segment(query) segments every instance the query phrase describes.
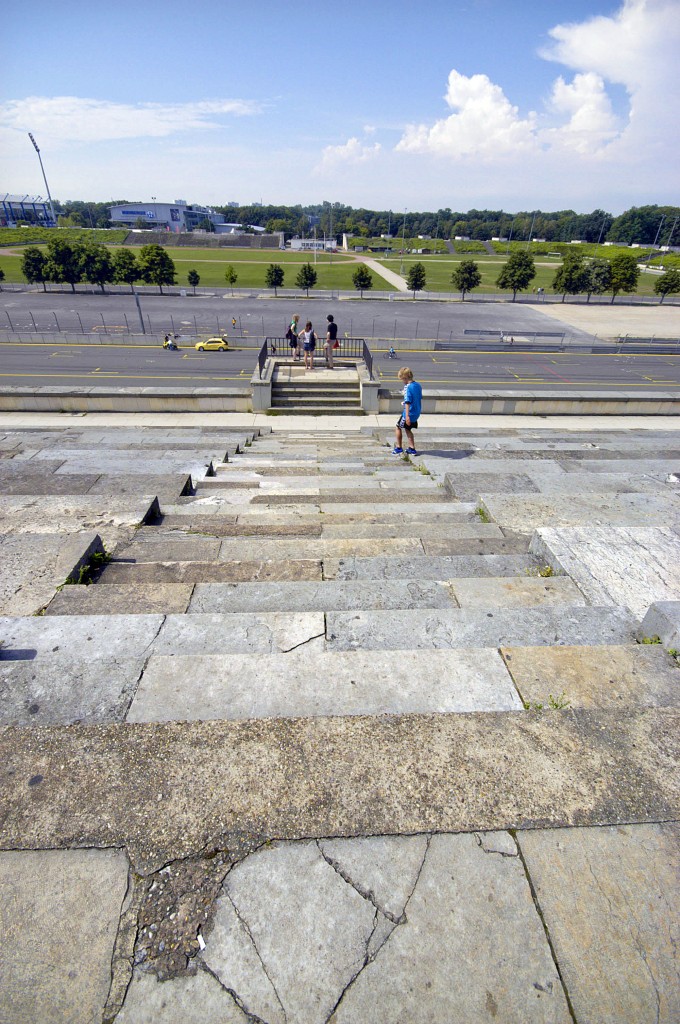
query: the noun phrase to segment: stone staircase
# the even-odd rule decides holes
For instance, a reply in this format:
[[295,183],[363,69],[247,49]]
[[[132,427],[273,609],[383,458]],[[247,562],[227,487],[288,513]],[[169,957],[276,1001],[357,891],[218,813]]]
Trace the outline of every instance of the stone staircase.
[[272,411],[279,410],[288,414],[334,415],[362,415],[360,386],[356,367],[339,361],[332,372],[325,368],[323,358],[317,350],[314,370],[305,371],[304,365],[277,361],[272,380]]
[[[135,871],[108,954],[103,1020],[187,1019],[196,1000],[205,1020],[345,1022],[430,1019],[533,1021],[644,1020],[649,1005],[670,1023],[678,1001],[667,954],[649,936],[643,943],[657,980],[640,971],[641,1003],[630,1010],[628,981],[605,1014],[596,999],[612,946],[605,937],[595,979],[584,982],[577,932],[593,926],[581,919],[612,862],[617,887],[671,885],[668,822],[678,820],[671,764],[680,669],[661,643],[641,644],[644,610],[655,600],[680,600],[680,502],[668,477],[680,454],[671,436],[575,435],[526,431],[418,431],[422,456],[398,459],[372,430],[273,433],[160,430],[7,432],[0,440],[0,556],[12,541],[16,565],[36,543],[45,562],[59,529],[82,539],[79,563],[87,565],[99,534],[113,557],[94,569],[94,583],[56,587],[63,544],[47,577],[36,580],[36,562],[2,576],[0,762],[28,786],[7,789],[0,808],[2,849],[125,848]],[[653,866],[651,884],[630,869],[630,852],[613,857],[611,844],[636,827]],[[582,869],[569,849],[571,833],[607,833]],[[566,880],[583,900],[560,911],[550,897]],[[649,507],[666,529],[657,548],[640,518]],[[611,570],[625,549],[637,600]],[[636,544],[655,557],[644,573]],[[449,884],[458,873],[468,881],[455,894]]]

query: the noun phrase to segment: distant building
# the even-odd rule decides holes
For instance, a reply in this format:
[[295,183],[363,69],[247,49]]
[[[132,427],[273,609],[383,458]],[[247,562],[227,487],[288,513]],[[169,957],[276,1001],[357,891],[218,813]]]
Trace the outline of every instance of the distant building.
[[0,194],[0,226],[7,227],[16,227],[19,222],[26,223],[38,226],[51,227],[56,226],[51,214],[49,204],[39,196],[25,195]]
[[321,239],[307,238],[303,239],[299,238],[292,238],[290,244],[291,251],[336,251],[337,245],[334,239]]
[[192,231],[207,219],[216,229],[225,223],[225,217],[211,208],[196,204],[189,204],[184,200],[176,200],[173,204],[156,202],[120,204],[109,208],[109,213],[112,223],[132,228],[138,227],[138,221],[142,219],[149,230],[164,230],[176,233]]

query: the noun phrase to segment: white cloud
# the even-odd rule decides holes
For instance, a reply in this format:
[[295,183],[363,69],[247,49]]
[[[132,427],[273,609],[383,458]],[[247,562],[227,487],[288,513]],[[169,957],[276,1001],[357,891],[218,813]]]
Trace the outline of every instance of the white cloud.
[[356,137],[351,137],[343,144],[332,146],[328,146],[323,149],[321,160],[314,170],[320,172],[331,170],[339,164],[360,164],[369,162],[377,157],[382,148],[380,143],[376,143],[370,146],[363,143]]
[[395,149],[403,151],[421,153],[426,152],[453,157],[472,156],[491,159],[531,148],[535,145],[535,114],[530,114],[525,120],[518,117],[518,108],[511,104],[500,87],[483,74],[466,77],[454,69],[449,74],[446,102],[456,112],[430,126],[424,125],[409,125]]
[[613,112],[610,100],[601,77],[592,71],[575,75],[570,85],[561,76],[554,82],[551,100],[552,109],[559,115],[569,115],[571,119],[554,132],[553,141],[561,141],[568,147],[582,153],[591,153],[610,141],[617,135],[618,122]]
[[0,128],[29,131],[51,139],[52,143],[95,142],[146,137],[165,137],[192,130],[217,129],[221,125],[217,119],[224,116],[243,116],[259,113],[259,106],[251,101],[224,99],[175,104],[141,103],[133,105],[69,96],[55,97],[32,97],[0,104]]

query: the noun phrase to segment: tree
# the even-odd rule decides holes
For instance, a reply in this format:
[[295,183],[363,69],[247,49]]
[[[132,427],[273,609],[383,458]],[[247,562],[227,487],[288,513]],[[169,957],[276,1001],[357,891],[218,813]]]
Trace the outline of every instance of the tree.
[[113,256],[114,282],[124,284],[129,284],[132,292],[134,283],[140,279],[141,275],[141,271],[134,253],[129,249],[122,248],[116,251]]
[[584,291],[587,283],[587,272],[583,256],[576,253],[567,253],[564,257],[562,265],[557,268],[552,284],[553,291],[562,293],[562,302],[564,302],[566,294],[575,295]]
[[48,280],[47,265],[48,261],[44,252],[40,249],[36,247],[28,247],[23,251],[21,266],[22,273],[25,279],[29,283],[42,283],[44,292],[46,290],[46,280]]
[[301,268],[295,280],[295,284],[297,288],[305,289],[308,297],[309,293],[309,289],[314,287],[317,282],[317,273],[309,263],[305,263]]
[[200,282],[200,276],[195,269],[190,269],[187,276],[188,284],[193,288],[193,292],[195,296],[196,288]]
[[611,282],[611,265],[608,259],[593,259],[586,268],[584,284],[584,290],[587,294],[587,302],[589,302],[592,294],[600,295],[609,290]]
[[363,298],[363,291],[372,289],[374,282],[372,275],[366,266],[362,264],[354,271],[352,278],[353,283],[356,290],[360,290],[361,298]]
[[620,253],[611,260],[611,276],[610,289],[612,293],[612,305],[618,292],[631,293],[636,290],[640,272],[635,254]]
[[680,271],[676,269],[669,270],[654,282],[654,293],[661,295],[660,304],[662,304],[667,294],[677,293],[680,289]]
[[426,282],[426,273],[424,265],[418,261],[410,267],[407,277],[407,288],[412,291],[414,300],[416,291],[424,290]]
[[210,233],[215,233],[215,226],[208,216],[204,216],[196,225],[196,229]]
[[62,239],[51,239],[47,245],[47,279],[59,283],[67,283],[71,285],[72,290],[75,294],[75,284],[82,280],[83,270],[83,247],[76,243],[71,243]]
[[175,283],[176,275],[174,262],[167,252],[162,246],[155,244],[142,246],[139,256],[139,262],[142,280],[147,283],[159,286],[160,294],[163,294],[163,285],[171,285]]
[[284,280],[284,270],[279,264],[271,264],[267,267],[265,282],[266,286],[275,290],[275,294],[276,296],[278,287],[283,286]]
[[114,267],[110,251],[103,245],[95,243],[89,243],[82,247],[82,260],[81,265],[83,278],[90,283],[98,285],[104,294],[104,284],[114,281]]
[[472,290],[480,285],[482,278],[477,263],[472,260],[463,260],[456,268],[451,276],[451,281],[455,288],[461,292],[462,301],[464,301],[465,293]]
[[533,257],[525,251],[519,251],[511,254],[496,280],[497,287],[501,289],[511,289],[513,293],[513,302],[515,302],[517,291],[525,290],[536,275]]
[[231,287],[232,295],[233,297],[233,291],[234,287],[238,280],[238,276],[231,264],[226,266],[225,273],[225,278],[227,286]]

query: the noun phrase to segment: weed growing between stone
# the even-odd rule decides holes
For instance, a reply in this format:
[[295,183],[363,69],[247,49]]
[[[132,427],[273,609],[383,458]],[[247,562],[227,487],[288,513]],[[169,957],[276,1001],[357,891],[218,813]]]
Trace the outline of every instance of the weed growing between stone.
[[56,588],[59,592],[64,586],[71,585],[83,585],[87,586],[92,583],[95,575],[102,567],[110,562],[112,558],[112,554],[104,549],[93,553],[88,562],[81,566],[77,576],[69,576],[60,586]]
[[525,575],[533,577],[549,578],[556,575],[555,570],[549,565],[547,564],[543,566],[529,567],[525,569]]
[[[547,708],[553,710],[560,710],[569,707],[571,703],[564,692],[556,697],[550,693],[548,697]],[[541,712],[546,709],[546,703],[537,701],[523,701],[523,705],[526,711]]]
[[489,515],[483,507],[479,506],[475,511],[475,513],[479,518],[481,522],[487,524],[491,522]]
[[650,637],[644,637],[637,642],[644,645],[657,645],[661,644],[661,638],[657,635]]

